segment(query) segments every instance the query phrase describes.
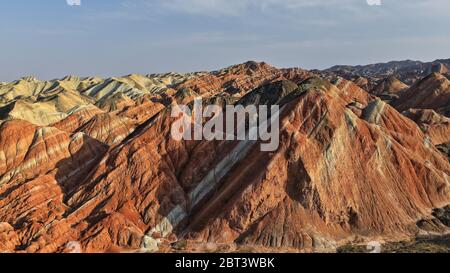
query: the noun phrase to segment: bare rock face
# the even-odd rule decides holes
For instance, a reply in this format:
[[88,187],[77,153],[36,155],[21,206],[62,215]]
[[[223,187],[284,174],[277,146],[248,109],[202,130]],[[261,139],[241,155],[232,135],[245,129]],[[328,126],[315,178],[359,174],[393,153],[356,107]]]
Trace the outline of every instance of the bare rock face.
[[370,78],[383,79],[393,75],[407,85],[411,85],[432,73],[440,73],[442,74],[447,73],[450,66],[450,59],[442,59],[440,60],[436,60],[432,62],[424,62],[408,60],[402,61],[394,61],[386,63],[381,63],[366,65],[349,66],[341,65],[335,66],[320,72],[331,73],[350,79],[360,76]]
[[176,88],[181,89],[191,89],[200,94],[208,93],[212,94],[213,93],[218,93],[222,91],[223,89],[223,81],[216,76],[212,74],[208,74],[198,77],[199,78],[194,78],[183,83]]
[[49,82],[42,82],[33,77],[25,77],[21,79],[10,83],[5,83],[1,85],[0,95],[3,101],[11,101],[21,97],[29,97],[38,95],[41,92],[51,87],[53,83]]
[[278,80],[284,79],[283,74],[281,71],[265,63],[259,63],[251,61],[243,64],[233,66],[186,81],[176,88],[178,89],[189,88],[199,94],[203,94],[207,93],[211,95],[223,92],[226,92],[230,94],[238,94],[242,95],[258,86]]
[[410,87],[399,80],[394,76],[391,76],[383,80],[370,92],[376,95],[387,94],[396,94]]
[[283,69],[281,70],[283,73],[284,78],[297,84],[298,84],[307,79],[315,75],[311,72],[307,70],[305,70],[301,68],[286,68],[288,69]]
[[44,247],[42,238],[53,234],[54,241],[50,244],[57,244],[60,237],[71,236],[71,229],[64,218],[67,206],[63,201],[67,195],[91,169],[106,150],[105,146],[81,133],[71,136],[67,133],[52,127],[38,127],[24,121],[11,121],[2,124],[0,128],[0,217],[2,224],[1,236],[11,236],[11,241],[4,247],[6,251],[12,250],[17,251],[25,250],[34,252],[39,251]]
[[78,108],[73,110],[73,112],[66,118],[58,122],[51,125],[51,126],[70,133],[74,133],[79,128],[90,120],[95,116],[99,114],[106,113],[92,104],[87,106]]
[[120,116],[115,113],[106,113],[94,106],[89,106],[87,107],[82,107],[66,118],[59,122],[53,124],[54,127],[69,133],[77,133],[81,132],[110,146],[112,146],[120,142],[132,132],[136,126],[135,122],[125,116],[121,115]]
[[0,108],[0,120],[7,120],[20,119],[28,121],[37,125],[45,126],[52,123],[59,121],[67,116],[67,114],[58,111],[53,105],[46,103],[36,103],[32,101],[28,100],[21,100],[23,99],[12,102],[5,106]]
[[16,245],[19,245],[19,238],[13,227],[10,224],[6,223],[0,223],[0,247],[1,253],[7,252],[11,252],[15,251]]
[[[354,238],[394,240],[411,238],[420,230],[417,221],[432,217],[433,209],[445,207],[450,201],[449,181],[450,165],[447,157],[434,146],[448,141],[448,119],[439,113],[445,112],[447,82],[435,73],[402,93],[397,108],[407,110],[403,115],[387,103],[365,91],[360,84],[329,74],[325,79],[301,69],[277,69],[264,63],[248,62],[210,73],[138,75],[107,79],[69,77],[49,83],[27,78],[12,84],[0,84],[0,95],[7,105],[18,102],[17,94],[23,94],[31,105],[50,101],[64,116],[48,124],[37,124],[16,118],[3,119],[0,125],[0,252],[71,252],[74,248],[84,252],[132,251],[170,251],[173,243],[187,242],[187,249],[193,245],[223,245],[232,249],[250,246],[256,251],[332,251],[342,244]],[[280,117],[280,147],[274,152],[261,152],[260,141],[187,140],[176,141],[170,136],[172,126],[178,119],[171,116],[172,107],[191,104],[198,95],[208,104],[279,105],[280,111],[272,114]],[[85,102],[73,107],[74,94]],[[409,110],[416,106],[423,109]]]
[[[0,87],[0,101],[4,101],[5,105],[0,108],[0,120],[22,119],[41,126],[47,126],[52,123],[59,121],[66,117],[75,108],[91,104],[93,100],[80,94],[76,91],[64,88],[59,82],[52,83],[48,82],[40,82],[36,80],[30,82],[22,80],[16,83],[12,89],[5,87]],[[29,90],[32,88],[37,88],[34,90]]]
[[434,145],[438,145],[450,142],[450,119],[438,114],[432,110],[427,110],[411,109],[402,113],[405,114],[404,115],[413,120],[417,123],[423,132],[429,137]]
[[121,117],[111,113],[105,113],[103,114],[99,114],[95,116],[77,130],[78,132],[82,132],[91,137],[111,146],[117,144],[127,137],[130,133],[134,130],[135,126],[134,122],[126,117]]
[[153,117],[167,106],[172,100],[171,95],[176,91],[171,89],[166,91],[165,95],[149,96],[144,96],[135,101],[135,104],[132,106],[124,108],[123,110],[118,112],[118,115],[126,117],[132,120],[137,124],[141,124]]
[[[230,172],[220,188],[193,217],[193,222],[188,230],[193,239],[227,243],[236,242],[275,247],[312,248],[331,247],[334,242],[354,234],[369,236],[390,236],[412,234],[417,230],[415,223],[423,215],[430,214],[430,208],[444,204],[449,200],[449,164],[434,147],[427,144],[426,138],[416,125],[385,103],[370,99],[367,93],[356,92],[348,94],[347,84],[337,83],[345,88],[340,89],[325,82],[306,82],[313,88],[286,105],[283,111],[281,149],[273,154],[262,154],[253,149],[234,170]],[[356,113],[348,106],[356,101],[363,107],[363,115]],[[244,184],[242,178],[246,177]]]
[[369,79],[360,76],[354,79],[353,78],[353,82],[363,89],[368,91],[371,90],[371,84],[369,80]]
[[441,74],[433,73],[418,82],[402,94],[393,104],[394,107],[400,111],[405,111],[409,109],[431,109],[448,117],[450,116],[450,111],[449,107],[450,103],[450,83],[448,79]]
[[296,90],[299,87],[294,83],[288,80],[284,80],[264,85],[258,88],[249,93],[238,102],[243,105],[273,105],[280,104],[283,98],[284,98]]
[[444,143],[437,146],[438,150],[439,149],[448,159],[450,163],[450,142],[446,142],[448,143]]
[[139,107],[146,98],[157,99],[171,93],[170,88],[202,73],[192,73],[184,74],[168,73],[166,74],[142,75],[134,74],[123,77],[103,79],[96,77],[81,78],[74,76],[68,76],[60,80],[42,81],[29,77],[10,83],[0,83],[0,121],[5,120],[20,119],[25,120],[37,125],[46,126],[60,121],[84,107],[89,108],[94,105],[106,112],[122,112],[134,107]]
[[97,106],[103,110],[108,112],[119,111],[123,110],[129,107],[133,107],[135,105],[135,101],[123,93],[117,93],[113,95],[104,99],[102,99],[96,103]]
[[441,63],[435,63],[431,68],[431,72],[434,73],[445,74],[449,72],[450,71],[449,69],[445,64]]

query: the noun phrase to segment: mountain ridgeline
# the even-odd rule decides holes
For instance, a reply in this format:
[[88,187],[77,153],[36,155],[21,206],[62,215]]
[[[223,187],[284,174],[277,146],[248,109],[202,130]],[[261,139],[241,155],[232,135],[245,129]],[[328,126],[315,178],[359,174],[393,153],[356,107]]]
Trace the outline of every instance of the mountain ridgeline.
[[[438,60],[430,63],[409,61],[363,66],[336,66],[323,71],[294,68],[278,69],[266,63],[252,61],[211,72],[152,74],[108,78],[71,76],[56,80],[41,81],[29,76],[10,83],[0,83],[0,252],[71,252],[74,241],[83,252],[238,252],[334,252],[349,244],[363,244],[374,240],[392,244],[422,236],[435,236],[449,232],[448,209],[450,202],[450,166],[448,153],[450,142],[450,87],[448,77],[450,60]],[[173,140],[170,127],[178,120],[170,114],[174,107],[191,104],[198,96],[214,105],[280,105],[280,146],[275,152],[260,151],[261,141],[201,140]]]

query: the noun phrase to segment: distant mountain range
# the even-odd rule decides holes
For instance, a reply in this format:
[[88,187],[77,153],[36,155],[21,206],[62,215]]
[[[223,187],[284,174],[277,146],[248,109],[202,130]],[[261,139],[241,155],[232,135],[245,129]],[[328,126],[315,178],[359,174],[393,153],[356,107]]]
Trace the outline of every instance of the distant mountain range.
[[393,75],[407,84],[411,84],[415,79],[424,77],[433,72],[444,74],[449,73],[450,63],[450,59],[440,59],[432,62],[410,61],[412,60],[400,61],[394,61],[386,63],[381,63],[366,65],[349,66],[345,65],[337,65],[323,71],[324,72],[331,72],[344,77],[356,77],[385,78]]

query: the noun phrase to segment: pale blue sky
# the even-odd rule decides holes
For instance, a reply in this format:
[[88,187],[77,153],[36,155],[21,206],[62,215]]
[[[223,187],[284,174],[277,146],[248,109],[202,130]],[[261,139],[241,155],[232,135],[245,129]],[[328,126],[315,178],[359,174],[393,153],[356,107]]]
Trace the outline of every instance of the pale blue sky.
[[82,0],[82,6],[68,6],[65,0],[0,0],[1,7],[0,24],[0,80],[12,80],[25,75],[34,75],[42,79],[59,78],[69,74],[85,75],[115,76],[133,73],[148,73],[174,71],[182,72],[202,70],[212,70],[248,60],[265,61],[279,67],[325,68],[337,64],[362,64],[405,59],[430,60],[450,57],[450,0],[382,0],[382,6],[369,6],[365,0]]

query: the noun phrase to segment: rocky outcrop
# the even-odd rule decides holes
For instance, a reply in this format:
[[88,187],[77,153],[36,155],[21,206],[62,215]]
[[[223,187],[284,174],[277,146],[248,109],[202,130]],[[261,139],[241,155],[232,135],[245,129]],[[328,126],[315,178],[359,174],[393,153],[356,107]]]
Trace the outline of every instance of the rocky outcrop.
[[[60,246],[59,238],[65,241],[70,240],[72,232],[64,215],[68,208],[64,200],[72,189],[76,187],[95,165],[97,161],[106,151],[106,147],[98,141],[92,139],[81,133],[71,136],[67,133],[51,127],[37,127],[25,121],[9,121],[0,126],[0,220],[2,224],[0,228],[0,236],[10,238],[6,245],[2,243],[2,251],[39,251],[42,247],[54,244]],[[53,242],[45,241],[43,237],[53,236]]]
[[238,102],[243,105],[271,105],[280,104],[283,98],[284,98],[290,94],[298,88],[296,84],[290,81],[285,80],[283,81],[275,82],[270,84],[264,85],[260,87],[249,93]]
[[37,125],[45,126],[50,124],[61,120],[67,116],[67,113],[60,112],[56,109],[54,105],[47,103],[36,103],[32,101],[28,100],[19,100],[11,103],[5,106],[0,108],[0,120],[9,120],[20,119],[28,121]]
[[390,76],[394,76],[405,84],[410,85],[432,73],[447,73],[450,66],[450,59],[443,59],[441,60],[436,60],[432,62],[424,62],[407,60],[405,61],[396,61],[385,63],[381,63],[366,65],[348,66],[342,65],[334,66],[323,71],[326,73],[333,73],[348,79],[361,76],[369,78],[382,79],[386,78]]
[[353,78],[353,82],[363,89],[369,91],[372,89],[371,84],[371,82],[366,78],[360,76],[354,79]]
[[301,68],[286,68],[288,69],[283,69],[281,70],[283,73],[284,78],[297,84],[298,84],[307,79],[315,75],[311,72],[307,70],[305,70]]
[[[189,232],[192,239],[212,242],[254,244],[273,247],[330,249],[340,239],[355,234],[366,236],[398,236],[415,233],[415,222],[421,217],[430,213],[430,208],[448,203],[449,193],[448,183],[449,167],[448,163],[433,146],[427,144],[426,138],[415,124],[381,101],[372,101],[366,93],[355,92],[351,94],[327,83],[313,82],[303,83],[312,86],[321,86],[325,89],[311,89],[285,106],[282,116],[281,149],[274,154],[261,154],[256,148],[238,164],[243,167],[232,170],[217,191],[193,217]],[[364,108],[362,115],[347,106],[356,101]],[[381,192],[391,192],[389,198]],[[246,177],[244,185],[242,178]]]
[[[445,82],[434,73],[433,85],[418,83],[402,94],[407,112],[403,115],[387,103],[362,89],[362,85],[330,73],[326,78],[297,69],[280,70],[263,63],[250,62],[209,73],[138,75],[106,79],[68,77],[27,91],[29,104],[51,102],[56,111],[67,115],[50,124],[40,125],[11,117],[0,123],[0,251],[29,252],[70,252],[76,245],[83,252],[134,251],[171,251],[173,246],[227,246],[230,250],[251,246],[253,251],[333,251],[341,244],[357,238],[361,240],[382,239],[386,241],[412,238],[419,231],[418,220],[433,218],[433,209],[445,207],[450,201],[449,181],[450,165],[448,159],[435,145],[447,139],[447,118],[439,115]],[[171,116],[171,109],[180,105],[190,105],[197,96],[202,96],[205,103],[220,105],[279,105],[281,110],[271,113],[272,118],[280,117],[280,146],[275,152],[261,152],[262,141],[189,140],[177,141],[171,137],[171,126],[179,119]],[[74,95],[86,102],[73,107],[74,98],[67,100],[53,97],[59,94]],[[416,102],[425,108],[430,105],[438,110],[409,110]],[[416,100],[412,94],[413,87],[424,100]],[[255,127],[247,126],[247,135],[255,135]],[[273,128],[273,121],[268,120],[261,123]],[[35,85],[36,79],[25,79]]]
[[444,143],[437,146],[438,150],[439,149],[448,159],[450,163],[450,142],[446,142],[448,143]]
[[118,113],[118,115],[127,117],[137,124],[143,123],[153,117],[171,103],[172,100],[171,95],[176,90],[167,90],[166,95],[162,95],[150,96],[146,95],[136,100],[133,106],[127,107]]
[[0,93],[0,98],[4,101],[12,101],[19,98],[26,97],[36,96],[41,92],[50,88],[53,84],[50,82],[42,82],[33,77],[25,77],[21,79],[10,83],[5,83],[1,86]]
[[405,114],[404,115],[413,120],[418,124],[421,129],[431,140],[434,145],[439,145],[445,143],[450,142],[450,119],[438,114],[432,110],[425,110],[411,109],[402,113]]
[[20,244],[19,238],[13,227],[10,224],[6,223],[0,223],[0,253],[10,252],[14,252],[16,250],[16,246]]
[[409,109],[431,109],[446,116],[450,116],[450,83],[448,79],[441,74],[433,73],[418,82],[402,94],[392,105],[400,111],[405,111]]
[[90,120],[95,116],[99,114],[106,113],[93,105],[84,106],[78,107],[72,111],[69,116],[62,120],[58,122],[51,125],[51,126],[67,132],[72,133],[76,132],[78,128],[79,128]]
[[260,63],[251,61],[246,63],[229,67],[224,69],[197,77],[187,81],[178,86],[177,89],[190,89],[199,94],[207,94],[212,95],[224,92],[242,96],[247,92],[255,88],[268,83],[279,80],[284,79],[282,71],[279,70],[265,63]]
[[82,132],[91,137],[111,146],[120,143],[124,139],[134,130],[135,126],[134,122],[126,117],[121,117],[111,113],[105,113],[101,114],[98,114],[93,117],[87,122],[76,130],[79,132]]
[[408,88],[408,85],[405,84],[399,80],[394,76],[391,76],[381,81],[371,92],[372,93],[376,95],[389,94],[396,94]]
[[125,116],[119,115],[115,113],[107,113],[92,105],[78,108],[73,113],[63,120],[52,125],[54,127],[70,133],[77,133],[81,132],[110,146],[118,143],[128,136],[133,131],[136,126],[135,122]]
[[95,105],[106,112],[125,111],[129,108],[139,106],[145,97],[158,98],[171,92],[169,88],[203,73],[190,73],[186,74],[168,73],[166,74],[142,75],[134,74],[122,77],[104,79],[97,77],[82,78],[75,76],[70,76],[50,81],[42,81],[29,77],[10,83],[1,83],[0,88],[0,120],[21,119],[26,120],[37,125],[45,126],[59,121],[72,114],[83,106]]

